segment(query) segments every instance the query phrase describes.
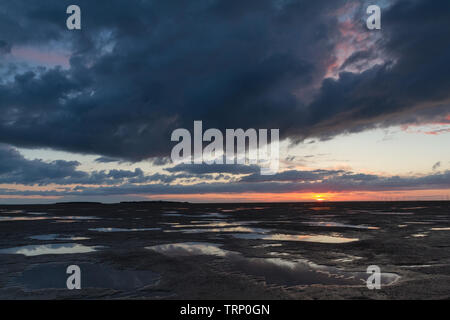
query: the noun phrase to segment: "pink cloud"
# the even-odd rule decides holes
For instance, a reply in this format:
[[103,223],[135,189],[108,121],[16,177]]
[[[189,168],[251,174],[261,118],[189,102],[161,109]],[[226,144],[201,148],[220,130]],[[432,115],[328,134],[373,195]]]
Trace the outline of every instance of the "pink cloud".
[[39,48],[31,47],[13,47],[11,51],[11,55],[15,58],[20,60],[24,60],[33,63],[40,64],[48,66],[60,66],[68,68],[70,65],[70,55],[67,53],[55,51],[45,50]]
[[428,135],[437,135],[441,134],[448,133],[450,132],[450,128],[447,128],[443,129],[435,130],[424,132],[424,133]]

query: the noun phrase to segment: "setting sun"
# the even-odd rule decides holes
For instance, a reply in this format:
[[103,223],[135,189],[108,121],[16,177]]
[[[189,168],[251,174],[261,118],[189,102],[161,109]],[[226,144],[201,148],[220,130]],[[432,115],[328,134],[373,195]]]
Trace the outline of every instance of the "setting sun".
[[326,201],[325,197],[321,194],[316,194],[314,197],[315,200],[318,201]]

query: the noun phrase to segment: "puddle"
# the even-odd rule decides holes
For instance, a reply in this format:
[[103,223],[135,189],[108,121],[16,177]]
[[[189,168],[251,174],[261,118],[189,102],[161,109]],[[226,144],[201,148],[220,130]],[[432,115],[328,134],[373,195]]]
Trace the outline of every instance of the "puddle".
[[[348,238],[340,236],[316,235],[302,235],[280,234],[269,234],[270,230],[268,229],[245,226],[241,226],[238,222],[213,222],[211,223],[184,225],[178,224],[172,224],[171,227],[180,230],[164,230],[164,232],[178,232],[187,234],[206,233],[234,233],[230,236],[240,239],[256,240],[293,241],[298,241],[322,243],[348,243],[360,240],[356,238]],[[219,226],[219,228],[198,228],[205,226]],[[373,227],[364,227],[364,229],[371,228]],[[243,225],[246,222],[242,222]]]
[[173,227],[176,228],[187,228],[206,227],[225,228],[232,227],[241,226],[249,224],[254,224],[257,222],[250,222],[252,221],[246,222],[234,222],[214,221],[209,222],[199,221],[192,221],[192,223],[190,224],[174,224]]
[[238,208],[228,209],[222,209],[219,211],[229,213],[240,211],[246,210],[250,210],[254,208],[248,207],[249,208],[245,207],[236,207]]
[[86,237],[66,236],[58,234],[47,234],[45,235],[41,235],[31,236],[28,238],[35,240],[44,240],[42,241],[51,240],[72,241],[76,241],[87,240],[91,238]]
[[410,235],[415,238],[421,238],[428,237],[428,234],[424,233],[419,233],[415,234]]
[[277,247],[281,247],[284,245],[280,244],[274,243],[276,244],[265,244],[254,246],[252,247],[255,248],[262,248]]
[[444,227],[446,228],[442,227],[444,228],[431,228],[432,231],[450,231],[450,227]]
[[235,234],[231,235],[235,238],[250,240],[263,240],[286,241],[293,241],[310,242],[319,243],[338,244],[355,242],[360,240],[357,238],[348,238],[340,236],[316,235],[304,235],[282,234],[262,234],[253,233],[249,234]]
[[245,224],[252,224],[257,223],[252,221],[246,222],[233,222],[213,221],[209,222],[199,221],[192,221],[192,224],[168,223],[163,223],[169,225],[173,228],[179,230],[166,230],[163,232],[177,232],[189,234],[190,233],[227,233],[231,232],[248,233],[266,233],[270,231],[266,229],[249,227],[245,226]]
[[147,247],[145,248],[147,249],[170,256],[179,256],[202,255],[225,256],[232,252],[221,249],[219,245],[211,243],[197,242],[185,242],[183,243],[179,243],[158,245]]
[[52,218],[46,217],[10,217],[6,216],[8,217],[0,217],[0,222],[5,221],[31,221],[44,220],[48,220]]
[[385,212],[377,211],[373,211],[371,212],[370,213],[370,214],[383,215],[412,215],[415,213],[411,212]]
[[422,221],[420,222],[413,221],[405,221],[405,223],[415,225],[429,225],[434,224],[430,222],[426,222]]
[[190,214],[170,213],[164,213],[161,215],[168,217],[177,217],[196,218],[226,218],[229,216],[219,213],[212,213],[198,214],[194,215]]
[[[227,259],[233,270],[237,269],[254,277],[260,277],[262,281],[269,285],[281,285],[289,287],[297,286],[318,285],[328,285],[365,286],[366,280],[369,276],[366,272],[356,272],[346,271],[338,268],[315,264],[304,259],[290,260],[279,258],[248,258],[239,253],[222,249],[220,245],[212,243],[194,242],[167,244],[148,247],[146,248],[169,256],[185,256],[206,255],[218,257]],[[394,283],[401,277],[393,273],[381,273],[381,285],[389,285]]]
[[330,214],[320,214],[322,215],[317,216],[319,215],[315,215],[310,218],[314,219],[319,219],[332,218],[336,217],[336,215]]
[[[365,286],[366,281],[369,276],[366,272],[355,272],[345,271],[334,267],[322,266],[311,263],[306,260],[289,260],[281,258],[245,258],[243,259],[236,259],[236,264],[238,268],[251,275],[263,277],[266,284],[273,285],[283,285],[289,287],[297,286],[320,285],[360,286]],[[397,274],[389,273],[381,273],[381,284],[386,286],[395,283],[400,278]]]
[[62,216],[64,217],[58,216],[42,216],[44,217],[36,216],[31,217],[27,216],[19,217],[13,217],[8,216],[4,217],[0,217],[0,222],[3,221],[28,221],[49,220],[59,220],[66,221],[87,220],[96,220],[101,219],[97,217],[85,216]]
[[129,229],[123,228],[90,228],[89,231],[106,232],[135,232],[148,231],[152,231],[161,230],[161,228],[133,228]]
[[[157,284],[161,277],[159,274],[151,271],[127,270],[118,270],[106,265],[93,264],[87,263],[78,264],[81,271],[81,289],[86,288],[105,288],[119,290],[133,290]],[[68,277],[66,270],[69,264],[53,263],[47,264],[35,265],[23,272],[21,276],[17,277],[14,281],[20,284],[29,290],[44,289],[67,289],[66,282]]]
[[290,256],[290,254],[289,253],[281,252],[272,252],[268,253],[268,255],[273,256]]
[[0,249],[0,254],[21,254],[27,256],[32,256],[52,254],[63,254],[86,253],[93,252],[104,247],[98,246],[94,246],[92,247],[74,243],[64,243],[60,244],[33,245],[24,246],[2,249]]
[[97,220],[101,219],[99,217],[91,216],[60,216],[56,217],[52,217],[52,219],[69,220]]
[[348,263],[355,262],[355,261],[363,259],[363,257],[356,256],[350,255],[344,255],[346,256],[342,258],[338,258],[333,260],[334,262],[343,263]]
[[11,214],[22,213],[25,211],[21,210],[2,210],[1,213]]
[[316,211],[325,211],[330,210],[333,208],[329,207],[310,207],[309,209]]
[[309,226],[324,227],[328,227],[347,228],[359,229],[374,230],[379,230],[379,227],[368,226],[360,225],[353,225],[340,223],[334,222],[303,222],[301,223]]
[[221,213],[204,213],[206,214],[190,215],[190,217],[207,218],[225,218],[229,217],[229,215],[225,215]]
[[176,222],[159,222],[158,224],[166,225],[171,226],[175,226],[180,224]]
[[446,267],[449,265],[447,264],[422,264],[420,265],[401,265],[398,267],[405,268],[424,268],[441,267]]
[[187,234],[204,233],[228,233],[232,232],[245,233],[266,233],[270,231],[266,229],[248,227],[238,226],[238,227],[216,228],[195,228],[189,229],[171,230],[167,230],[164,232],[179,232]]
[[348,209],[346,210],[347,214],[370,214],[374,212],[369,210],[353,209]]

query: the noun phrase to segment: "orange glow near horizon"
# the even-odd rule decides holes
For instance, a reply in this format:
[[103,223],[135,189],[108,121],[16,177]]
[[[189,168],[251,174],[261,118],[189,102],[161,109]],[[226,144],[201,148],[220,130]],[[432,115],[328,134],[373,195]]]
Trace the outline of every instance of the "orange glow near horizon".
[[[445,189],[439,190],[420,190],[398,191],[385,191],[381,192],[373,191],[334,192],[322,193],[254,193],[232,194],[194,194],[172,195],[149,195],[144,197],[151,200],[166,200],[196,202],[311,202],[367,201],[401,201],[436,200],[449,200],[450,190]],[[134,195],[136,196],[143,197],[142,195]]]
[[[147,195],[141,194],[105,195],[102,201],[109,202],[118,202],[131,199],[138,200],[152,200],[181,201],[197,203],[218,202],[234,203],[245,202],[332,202],[359,201],[409,201],[432,200],[450,200],[450,190],[446,189],[437,189],[435,190],[416,190],[394,191],[370,191],[324,192],[318,193],[308,192],[274,193],[218,193],[196,194],[167,194]],[[56,200],[65,201],[65,196],[35,195],[17,195],[0,195],[0,199],[13,199],[18,200],[22,199],[51,200]],[[83,201],[82,194],[78,197],[71,195],[70,201]]]

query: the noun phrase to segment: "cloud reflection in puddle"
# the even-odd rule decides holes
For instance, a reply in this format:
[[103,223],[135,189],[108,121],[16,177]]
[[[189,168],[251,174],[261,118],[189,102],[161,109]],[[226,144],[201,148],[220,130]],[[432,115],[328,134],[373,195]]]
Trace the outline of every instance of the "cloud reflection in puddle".
[[45,241],[52,240],[71,241],[78,241],[91,239],[87,237],[67,236],[66,236],[58,234],[47,234],[45,235],[41,235],[31,236],[28,238],[35,240],[40,240]]
[[[248,258],[237,252],[225,250],[218,244],[202,242],[186,242],[182,243],[177,243],[157,245],[145,248],[172,257],[181,257],[203,255],[225,258],[232,264],[233,268],[250,275],[258,277],[262,277],[266,284],[284,285],[289,287],[311,285],[355,285],[360,286],[364,285],[369,275],[365,272],[353,271],[346,271],[338,268],[315,264],[304,259],[289,260],[282,258]],[[381,273],[381,283],[384,285],[389,285],[394,283],[401,277],[396,274],[392,273]]]
[[2,249],[0,249],[0,254],[21,254],[27,256],[34,256],[52,254],[65,254],[86,253],[93,252],[104,247],[98,246],[86,246],[81,244],[71,243],[64,243],[60,244],[33,245],[24,246]]

